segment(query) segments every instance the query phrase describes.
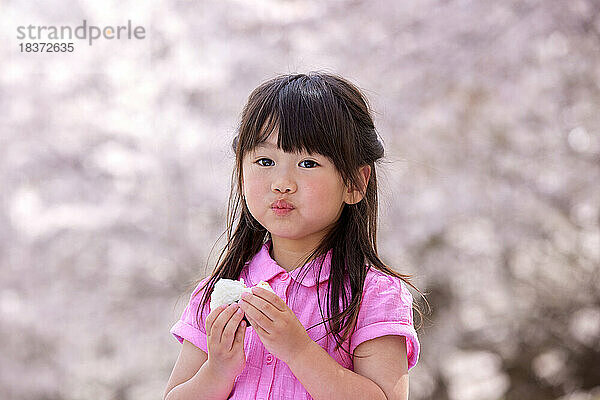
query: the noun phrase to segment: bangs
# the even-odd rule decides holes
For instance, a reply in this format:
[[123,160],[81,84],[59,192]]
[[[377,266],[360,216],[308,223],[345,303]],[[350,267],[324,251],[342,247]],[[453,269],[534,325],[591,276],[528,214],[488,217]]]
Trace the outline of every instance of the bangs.
[[261,85],[251,94],[245,112],[247,117],[240,128],[243,155],[252,150],[258,145],[266,141],[272,133],[278,132],[277,147],[287,153],[296,153],[321,154],[333,160],[339,159],[344,142],[342,138],[349,134],[348,129],[352,129],[351,116],[346,108],[342,108],[329,85],[320,78],[305,75],[296,77],[276,78]]

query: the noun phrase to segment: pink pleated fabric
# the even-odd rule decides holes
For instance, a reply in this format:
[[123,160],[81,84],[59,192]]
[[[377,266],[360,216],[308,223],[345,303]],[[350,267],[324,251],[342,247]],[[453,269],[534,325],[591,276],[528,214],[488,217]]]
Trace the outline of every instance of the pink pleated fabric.
[[[323,348],[343,367],[353,370],[352,358],[341,350],[334,351],[336,343],[332,335],[327,336],[317,299],[316,277],[319,276],[319,295],[323,314],[327,315],[326,294],[331,262],[332,249],[326,254],[319,274],[320,257],[312,261],[308,265],[288,273],[271,258],[269,251],[272,243],[270,239],[244,268],[241,276],[247,286],[253,286],[262,280],[267,281],[279,297],[283,299],[307,330],[308,335]],[[412,296],[403,281],[371,268],[367,273],[357,325],[349,339],[342,346],[351,353],[362,342],[385,335],[404,335],[406,340],[409,370],[418,362],[420,345],[413,325]],[[245,370],[236,379],[230,399],[258,399],[295,400],[312,398],[285,363],[270,354],[263,345],[251,325],[246,329],[244,346],[247,361]],[[180,318],[172,327],[170,331],[181,344],[184,339],[208,353],[205,322],[210,310],[207,302],[199,325],[195,320],[202,293],[200,289],[209,278],[207,277],[197,286]]]

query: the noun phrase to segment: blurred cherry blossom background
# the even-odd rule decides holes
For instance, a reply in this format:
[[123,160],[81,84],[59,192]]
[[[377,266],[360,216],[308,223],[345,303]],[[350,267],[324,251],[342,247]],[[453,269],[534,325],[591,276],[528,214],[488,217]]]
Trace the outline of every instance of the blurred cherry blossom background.
[[[414,274],[413,282],[427,294],[433,310],[419,331],[422,348],[419,364],[411,371],[411,399],[486,400],[600,400],[600,3],[594,0],[456,1],[217,1],[0,1],[0,399],[93,400],[138,400],[161,397],[181,345],[168,332],[188,301],[193,280],[209,273],[221,248],[233,155],[230,146],[243,104],[252,89],[275,74],[319,70],[342,74],[363,89],[373,106],[375,122],[386,146],[386,161],[378,171],[381,191],[379,249],[382,259],[400,272]],[[73,53],[51,54],[20,53],[16,28],[22,25],[80,25],[83,19],[95,25],[143,25],[145,40],[99,40],[91,46],[77,39]]]

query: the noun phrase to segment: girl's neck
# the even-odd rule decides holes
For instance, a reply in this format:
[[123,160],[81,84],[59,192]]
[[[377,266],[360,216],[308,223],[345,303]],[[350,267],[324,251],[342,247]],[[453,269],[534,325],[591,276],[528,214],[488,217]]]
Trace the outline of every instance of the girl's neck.
[[293,270],[297,267],[296,262],[298,261],[293,261],[291,257],[287,256],[288,257],[285,257],[278,253],[276,254],[275,255],[272,245],[269,251],[270,257],[281,267],[288,272],[292,271]]
[[301,266],[299,265],[308,254],[309,254],[315,249],[317,244],[314,244],[315,247],[305,245],[297,246],[301,242],[297,241],[271,239],[271,246],[270,244],[269,254],[274,261],[281,267],[288,272],[289,272]]

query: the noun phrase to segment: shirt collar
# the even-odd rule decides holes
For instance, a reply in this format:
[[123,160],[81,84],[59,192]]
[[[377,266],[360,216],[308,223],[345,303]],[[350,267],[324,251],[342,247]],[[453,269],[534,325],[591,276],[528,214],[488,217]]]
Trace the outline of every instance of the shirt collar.
[[[269,253],[272,243],[272,239],[269,239],[254,256],[250,262],[246,263],[248,266],[248,274],[251,285],[255,285],[262,280],[267,282],[276,276],[287,272],[272,259]],[[329,279],[331,259],[333,249],[330,249],[325,255],[322,267],[319,274],[320,262],[323,256],[318,257],[311,261],[306,265],[295,269],[289,272],[289,275],[296,281],[307,287],[315,286],[316,277],[319,276],[319,283],[323,283]],[[298,280],[302,278],[302,282]]]

